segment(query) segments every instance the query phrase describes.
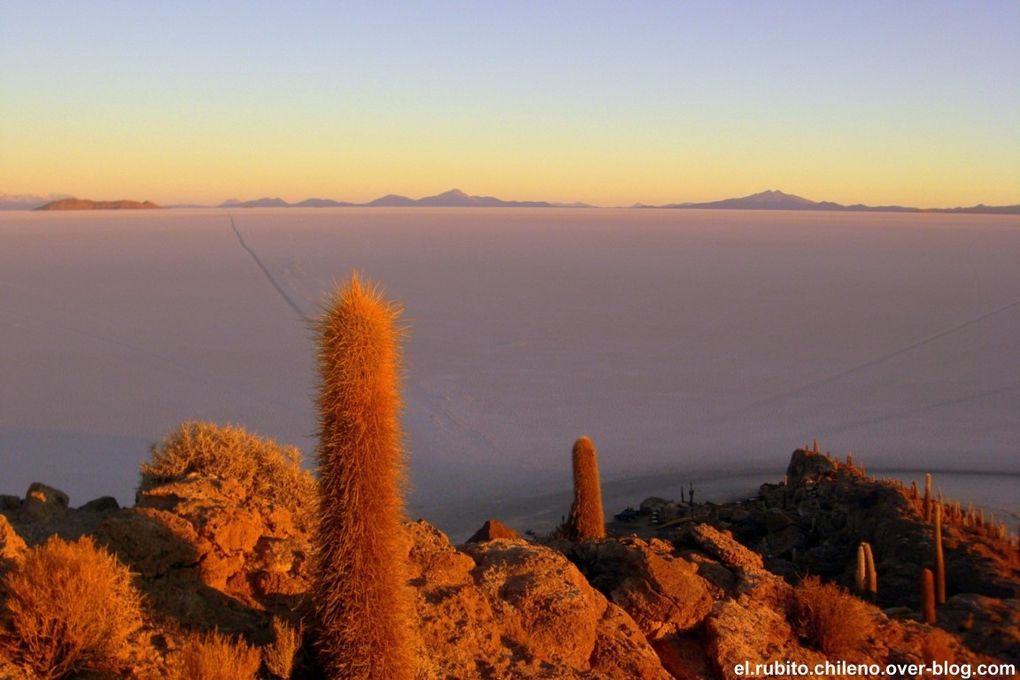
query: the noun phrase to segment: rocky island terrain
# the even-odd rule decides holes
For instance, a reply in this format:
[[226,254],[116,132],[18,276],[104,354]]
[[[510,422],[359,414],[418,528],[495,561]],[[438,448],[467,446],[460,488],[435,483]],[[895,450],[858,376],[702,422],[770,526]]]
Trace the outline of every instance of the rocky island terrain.
[[[777,661],[813,664],[837,658],[879,664],[948,661],[956,663],[1020,662],[1020,568],[1015,541],[963,517],[943,524],[947,597],[932,626],[923,622],[921,572],[934,562],[933,526],[924,520],[924,501],[895,482],[872,479],[858,468],[801,448],[793,453],[785,483],[764,484],[756,498],[727,504],[646,500],[639,510],[611,524],[606,538],[572,541],[555,534],[528,541],[493,519],[465,544],[456,546],[425,520],[406,523],[406,550],[424,678],[735,678],[737,664]],[[21,497],[0,495],[0,554],[5,572],[16,573],[20,562],[53,539],[95,542],[127,566],[143,598],[139,625],[126,640],[115,677],[166,677],[201,633],[217,632],[263,653],[254,657],[264,677],[325,677],[310,650],[314,478],[300,467],[295,451],[231,428],[189,423],[169,438],[144,468],[135,506],[121,509],[113,498],[100,498],[73,509],[65,493],[36,483]],[[193,445],[229,459],[246,450],[243,468],[194,459],[181,469],[166,470],[167,454]],[[856,548],[863,540],[873,547],[878,581],[876,593],[855,593]],[[808,626],[797,611],[804,596],[838,604],[838,618]],[[0,654],[0,678],[30,677],[7,640]],[[301,636],[290,641],[288,676],[266,662],[288,633]],[[842,628],[844,637],[834,641],[825,637],[825,626]],[[258,474],[272,475],[273,485],[258,480]]]

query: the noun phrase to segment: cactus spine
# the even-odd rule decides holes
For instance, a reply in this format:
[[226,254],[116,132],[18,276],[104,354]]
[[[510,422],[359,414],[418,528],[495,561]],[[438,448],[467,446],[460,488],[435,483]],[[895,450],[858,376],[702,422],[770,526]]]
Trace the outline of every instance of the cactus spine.
[[571,540],[597,539],[605,537],[605,527],[598,466],[595,447],[590,438],[583,436],[575,441],[572,452],[572,460],[574,484],[574,497],[567,523],[567,534]]
[[380,297],[375,288],[361,283],[355,274],[349,286],[335,292],[318,324],[319,341],[318,366],[320,372],[318,465],[320,481],[320,524],[317,536],[317,569],[314,599],[319,622],[319,650],[329,676],[367,680],[409,680],[415,676],[414,639],[411,625],[412,601],[406,574],[406,533],[403,527],[403,435],[397,418],[401,405],[398,381],[401,331],[394,327],[400,310]]
[[935,625],[936,621],[935,604],[934,580],[933,575],[930,569],[924,568],[922,572],[922,581],[921,585],[922,593],[922,610],[924,621],[929,625]]

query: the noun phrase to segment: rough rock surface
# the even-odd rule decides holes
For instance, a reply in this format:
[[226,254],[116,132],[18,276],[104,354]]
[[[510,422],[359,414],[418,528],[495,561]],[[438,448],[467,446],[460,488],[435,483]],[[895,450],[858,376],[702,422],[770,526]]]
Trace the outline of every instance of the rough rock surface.
[[471,678],[670,678],[633,620],[589,585],[579,571],[558,552],[520,540],[501,539],[465,545],[461,551],[451,545],[443,534],[423,521],[410,526],[414,540],[410,555],[424,642],[435,673],[442,677]]
[[697,574],[697,564],[673,555],[673,545],[657,539],[646,541],[636,538],[624,538],[617,541],[590,541],[570,546],[565,553],[581,570],[593,586],[630,614],[648,639],[655,641],[669,635],[692,630],[700,624],[711,609],[713,601],[709,583]]
[[484,523],[482,527],[471,536],[467,541],[469,543],[483,542],[498,539],[521,539],[522,537],[518,532],[495,519],[489,519]]

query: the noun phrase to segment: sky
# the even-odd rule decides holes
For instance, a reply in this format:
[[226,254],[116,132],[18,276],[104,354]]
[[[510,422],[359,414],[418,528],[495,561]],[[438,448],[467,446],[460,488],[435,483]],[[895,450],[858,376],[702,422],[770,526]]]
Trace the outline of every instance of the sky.
[[603,205],[713,200],[775,188],[817,200],[938,206],[1020,203],[1020,5],[1014,0],[979,2],[555,2],[470,3],[308,2],[53,2],[0,0],[0,193],[63,193],[94,199],[126,198],[167,203],[209,203],[270,195],[298,201],[310,195],[363,202],[391,192],[418,197],[451,189],[523,200],[582,201]]

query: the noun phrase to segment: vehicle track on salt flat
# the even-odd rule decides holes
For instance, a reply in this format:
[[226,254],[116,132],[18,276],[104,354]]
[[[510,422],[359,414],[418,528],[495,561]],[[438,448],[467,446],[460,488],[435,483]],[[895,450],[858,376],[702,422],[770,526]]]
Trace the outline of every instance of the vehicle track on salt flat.
[[726,415],[716,417],[713,421],[744,414],[771,403],[778,402],[803,393],[835,382],[855,373],[869,369],[948,336],[959,332],[993,317],[1016,308],[1020,307],[1020,300],[1016,300],[942,330],[882,355],[821,378],[808,382],[790,390],[756,401]]
[[278,282],[256,253],[247,243],[237,227],[231,212],[228,209],[227,213],[231,228],[240,245],[248,254],[270,284],[284,301],[304,323],[311,323],[311,318],[307,316],[301,308],[296,302],[285,290]]

